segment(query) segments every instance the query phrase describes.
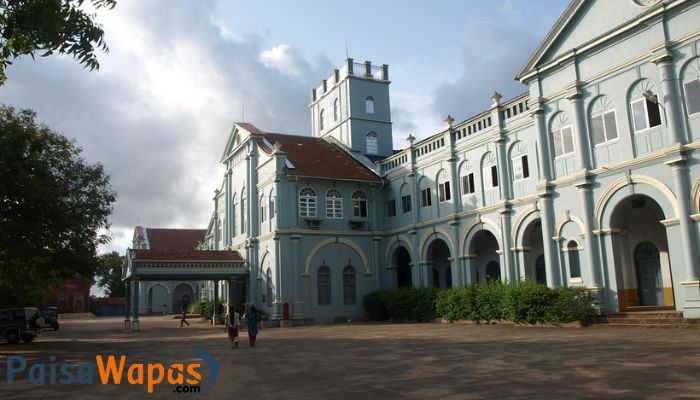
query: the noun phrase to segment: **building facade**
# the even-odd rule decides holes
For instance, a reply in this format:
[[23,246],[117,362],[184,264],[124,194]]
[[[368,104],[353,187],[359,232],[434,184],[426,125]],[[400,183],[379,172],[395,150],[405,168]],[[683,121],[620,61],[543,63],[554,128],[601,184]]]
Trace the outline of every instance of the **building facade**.
[[530,278],[552,286],[585,287],[595,294],[600,312],[664,308],[682,311],[686,317],[700,317],[700,267],[698,250],[700,197],[700,2],[687,0],[637,0],[615,1],[573,0],[516,78],[528,88],[526,93],[506,102],[495,92],[490,109],[459,123],[448,116],[444,130],[418,142],[411,136],[402,150],[392,150],[388,67],[349,60],[311,93],[312,136],[296,136],[265,132],[248,123],[235,123],[220,159],[226,170],[220,188],[215,192],[213,214],[205,237],[208,248],[237,250],[247,262],[249,276],[236,282],[236,295],[267,309],[270,318],[282,318],[287,303],[291,318],[311,318],[320,321],[363,316],[362,296],[377,289],[407,286],[457,287],[493,278],[507,282]]

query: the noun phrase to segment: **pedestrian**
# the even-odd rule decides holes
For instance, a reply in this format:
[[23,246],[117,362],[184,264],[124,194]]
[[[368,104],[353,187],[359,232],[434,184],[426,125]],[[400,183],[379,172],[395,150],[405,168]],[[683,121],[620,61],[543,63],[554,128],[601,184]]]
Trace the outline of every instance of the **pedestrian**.
[[238,339],[240,327],[241,327],[240,316],[237,312],[234,311],[232,317],[230,313],[226,315],[226,328],[230,343],[232,348],[238,348]]
[[186,320],[186,308],[183,304],[182,310],[181,317],[181,322],[180,327],[183,327],[183,324],[187,324],[187,326],[191,325]]
[[247,323],[250,346],[254,347],[256,339],[260,325],[260,314],[256,310],[255,306],[251,304],[250,308],[246,314],[246,319]]

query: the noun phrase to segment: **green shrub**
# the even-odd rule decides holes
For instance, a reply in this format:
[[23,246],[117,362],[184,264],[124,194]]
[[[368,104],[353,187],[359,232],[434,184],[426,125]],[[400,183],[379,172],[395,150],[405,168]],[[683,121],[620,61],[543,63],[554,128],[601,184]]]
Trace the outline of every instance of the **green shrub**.
[[588,322],[594,313],[594,309],[593,305],[594,299],[592,294],[586,288],[554,288],[552,292],[556,293],[556,298],[552,306],[548,320],[552,322],[568,322],[579,321]]
[[503,319],[502,312],[502,302],[505,286],[499,281],[490,281],[485,283],[474,284],[475,288],[474,304],[469,314],[470,320],[479,321],[486,321]]
[[557,293],[545,285],[527,280],[522,282],[514,283],[505,286],[504,295],[502,301],[502,315],[504,319],[516,322],[539,323],[550,321],[551,311],[558,295]]
[[368,319],[375,321],[380,321],[388,319],[388,314],[384,303],[383,296],[386,291],[377,291],[368,294],[364,297],[363,302],[364,307],[367,312]]
[[460,287],[442,291],[438,293],[436,305],[436,311],[437,315],[442,317],[449,321],[466,320],[471,319],[474,312],[476,292],[476,285],[471,285],[467,287]]
[[413,321],[424,322],[433,321],[436,317],[436,300],[439,289],[433,288],[400,288],[379,291],[368,294],[363,298],[363,304],[370,320],[376,320]]

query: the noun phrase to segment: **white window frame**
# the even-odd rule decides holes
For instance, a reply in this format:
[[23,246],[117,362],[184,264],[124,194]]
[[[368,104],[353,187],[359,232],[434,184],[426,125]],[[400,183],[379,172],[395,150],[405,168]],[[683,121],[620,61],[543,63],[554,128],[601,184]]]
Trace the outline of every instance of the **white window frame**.
[[[461,177],[462,181],[462,195],[470,195],[475,193],[476,192],[474,172],[470,172],[465,175]],[[466,185],[465,182],[465,177],[466,179]]]
[[498,187],[500,182],[498,180],[498,169],[496,163],[491,165],[485,166],[482,170],[483,185],[485,190],[493,189]]
[[[658,109],[659,105],[650,101],[644,97],[629,102],[630,115],[632,120],[633,130],[634,133],[638,133],[643,132],[661,125],[662,120],[661,111],[659,109],[659,124],[654,126],[655,127],[650,126],[649,115],[649,111],[648,104],[650,103],[655,104]],[[645,127],[641,129],[637,129],[637,123],[634,112],[633,108],[634,104],[638,103],[643,102],[644,109]],[[654,95],[658,96],[656,93]]]
[[[694,78],[692,79],[686,80],[683,84],[684,102],[685,100],[686,109],[688,116],[700,114],[700,104],[695,105],[697,110],[691,113],[691,109],[688,96],[687,91],[686,85],[694,83],[698,85],[698,90],[700,90],[700,78]],[[699,103],[700,102],[700,98],[698,98]]]
[[529,168],[529,159],[527,154],[521,154],[523,155],[518,155],[511,158],[511,162],[513,174],[513,181],[517,181],[527,179],[530,177]]
[[[594,146],[598,146],[610,143],[619,139],[619,132],[617,128],[617,123],[616,110],[614,109],[609,110],[597,113],[591,116],[591,130],[592,138]],[[604,141],[599,143],[595,143],[596,137],[593,127],[593,122],[592,122],[594,118],[601,118],[603,129],[603,133]],[[609,128],[605,118],[606,115],[610,114],[612,112],[614,120],[614,125],[616,137],[611,139],[609,136]]]
[[366,114],[374,114],[375,112],[375,101],[373,97],[372,96],[368,96],[365,100],[365,110]]
[[438,184],[439,203],[440,202],[446,202],[451,200],[451,192],[450,183],[449,181],[445,181]]
[[[299,193],[299,215],[302,217],[308,217],[315,218],[317,215],[317,198],[316,191],[311,187],[308,186],[301,189]],[[313,195],[309,194],[313,192]]]
[[336,188],[331,188],[326,193],[326,217],[330,219],[343,219],[342,193]]
[[[555,159],[573,154],[575,151],[574,134],[573,130],[572,125],[566,125],[556,129],[551,130],[551,136],[553,143],[553,149]],[[571,133],[571,141],[572,147],[570,151],[565,148],[564,133],[567,128]],[[558,134],[560,145],[561,145],[562,153],[557,155],[556,152],[556,146],[554,143],[557,139],[557,134]]]
[[430,187],[426,187],[421,189],[421,207],[429,207],[432,205],[431,192],[430,194],[431,190]]
[[[355,191],[351,196],[351,201],[353,213],[353,217],[358,218],[367,218],[368,213],[367,202],[367,198],[366,194],[362,191]],[[364,210],[364,216],[362,214]]]
[[378,134],[374,131],[369,131],[366,135],[366,150],[367,154],[378,154]]
[[339,117],[340,111],[339,103],[339,99],[337,97],[334,101],[333,107],[334,113],[334,121],[337,121]]

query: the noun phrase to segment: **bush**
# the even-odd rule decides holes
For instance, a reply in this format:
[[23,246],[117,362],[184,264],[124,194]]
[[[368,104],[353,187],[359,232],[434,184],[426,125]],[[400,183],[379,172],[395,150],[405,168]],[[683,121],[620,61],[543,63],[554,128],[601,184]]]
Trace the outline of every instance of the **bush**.
[[400,288],[396,289],[383,290],[371,293],[365,296],[363,300],[364,307],[368,314],[368,318],[372,320],[383,320],[429,322],[436,318],[436,301],[439,290],[435,288]]
[[593,296],[584,288],[553,288],[531,281],[524,281],[507,284],[503,284],[496,281],[443,290],[428,288],[407,288],[384,290],[371,293],[365,296],[364,305],[370,320],[416,321],[425,322],[430,321],[440,316],[450,321],[465,320],[480,321],[503,320],[527,323],[587,321],[593,313]]

